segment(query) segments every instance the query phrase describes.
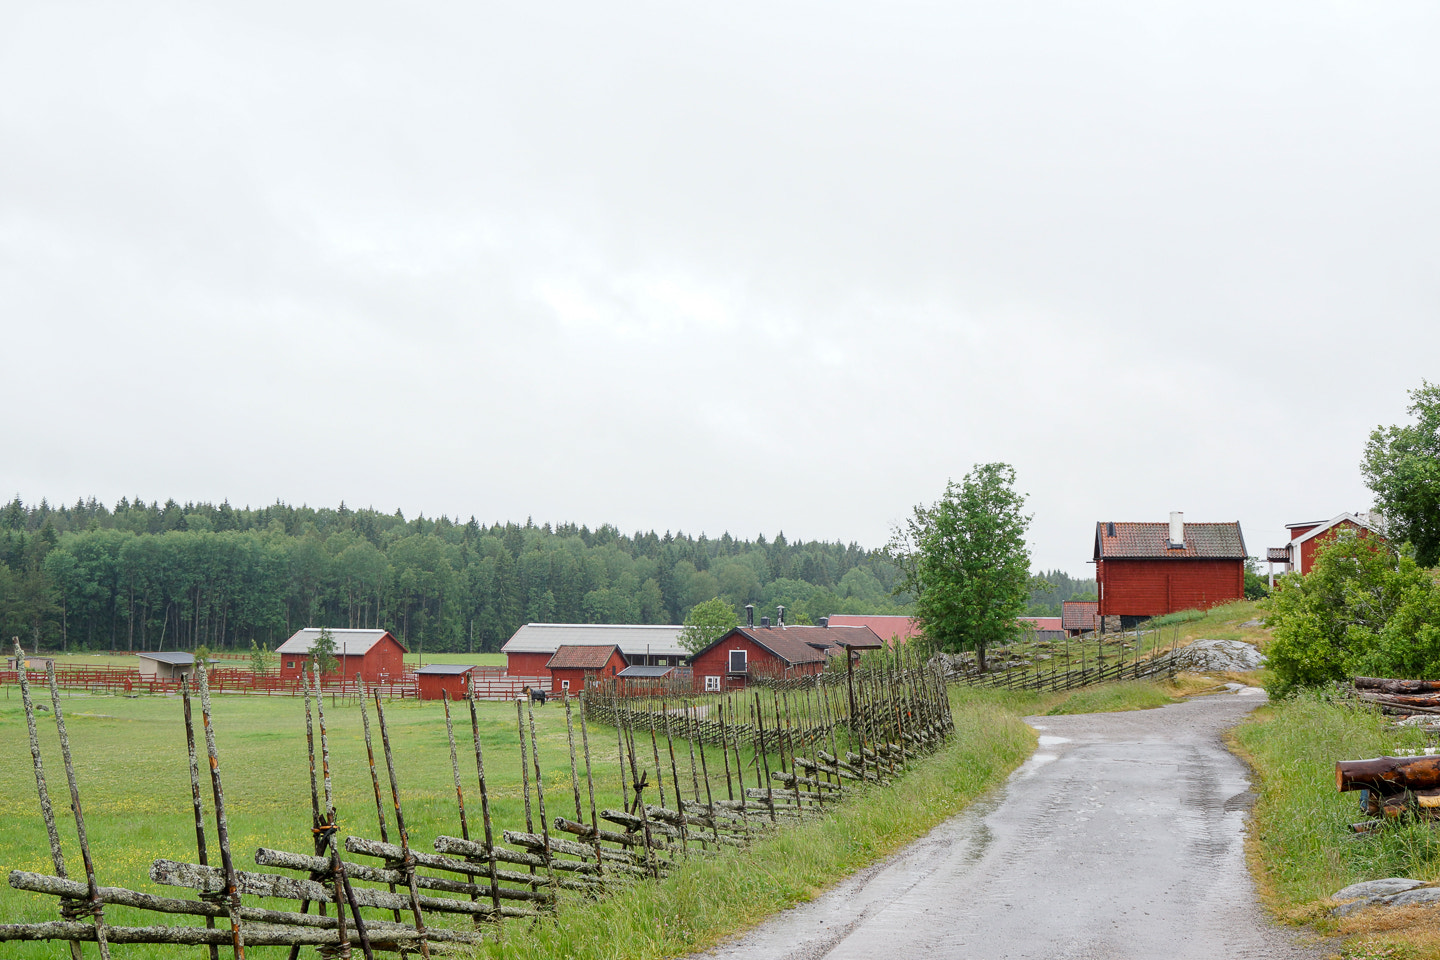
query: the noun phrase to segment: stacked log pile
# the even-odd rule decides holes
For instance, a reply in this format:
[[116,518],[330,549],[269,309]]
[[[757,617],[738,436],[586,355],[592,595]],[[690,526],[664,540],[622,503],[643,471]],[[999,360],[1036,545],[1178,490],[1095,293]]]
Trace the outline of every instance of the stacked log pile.
[[1440,756],[1388,757],[1336,762],[1336,781],[1339,792],[1360,791],[1360,809],[1375,819],[1353,824],[1350,828],[1358,833],[1371,832],[1387,822],[1409,817],[1431,820],[1440,819]]
[[[207,678],[200,669],[201,740],[192,722],[189,684],[182,690],[196,839],[196,863],[157,858],[149,869],[152,881],[194,894],[172,897],[100,884],[85,835],[83,809],[53,671],[50,691],[85,876],[68,876],[45,777],[28,682],[21,680],[40,808],[51,843],[54,875],[17,870],[9,873],[11,887],[59,898],[60,921],[0,925],[0,940],[68,940],[72,960],[81,960],[80,942],[95,942],[106,960],[111,942],[207,946],[213,960],[222,945],[243,959],[245,946],[289,946],[292,960],[302,946],[314,946],[325,958],[383,951],[429,955],[480,941],[506,919],[532,920],[628,883],[662,877],[686,857],[738,846],[841,801],[857,784],[889,782],[911,761],[935,749],[954,730],[942,679],[934,669],[896,662],[866,670],[844,691],[815,682],[773,685],[765,690],[706,702],[621,704],[616,698],[564,699],[572,797],[546,799],[532,702],[515,702],[525,816],[524,829],[506,829],[492,820],[475,696],[468,696],[472,741],[459,750],[448,697],[443,702],[460,835],[435,836],[429,852],[418,848],[405,824],[401,785],[380,694],[373,698],[380,750],[373,739],[366,697],[360,703],[376,811],[377,837],[342,836],[332,792],[329,740],[322,699],[306,687],[306,739],[309,750],[312,849],[300,852],[262,847],[253,854],[258,871],[239,869],[232,854]],[[590,751],[591,721],[598,714],[612,722],[619,753],[621,809],[598,809]],[[114,927],[104,918],[106,905],[204,919],[206,925]],[[473,748],[481,818],[474,830],[466,807],[460,756]],[[279,901],[275,906],[254,906],[241,896]],[[702,748],[707,742],[720,749],[719,763]]]
[[1375,705],[1380,711],[1389,715],[1406,718],[1418,715],[1440,715],[1440,681],[1357,677],[1340,689],[1342,693],[1362,702]]

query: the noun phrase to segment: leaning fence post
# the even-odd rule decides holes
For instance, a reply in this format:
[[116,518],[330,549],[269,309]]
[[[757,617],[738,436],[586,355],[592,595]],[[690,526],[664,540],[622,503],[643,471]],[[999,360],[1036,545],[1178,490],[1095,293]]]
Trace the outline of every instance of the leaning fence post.
[[217,828],[217,839],[220,847],[222,867],[226,884],[226,903],[231,922],[232,944],[235,960],[244,960],[243,930],[241,924],[241,902],[229,839],[228,822],[225,811],[223,789],[212,719],[207,669],[204,664],[198,664],[196,672],[199,678],[202,712],[202,722],[211,774],[212,789]]
[[[209,865],[203,818],[203,801],[200,787],[198,761],[194,734],[190,693],[190,682],[188,677],[183,677],[180,684],[183,706],[183,713],[186,735],[196,834],[198,863],[203,866]],[[211,960],[218,960],[218,945],[212,944],[208,948]],[[206,916],[206,929],[214,929],[214,917]]]
[[47,663],[47,677],[50,689],[54,716],[71,798],[71,806],[74,814],[88,891],[88,910],[92,915],[96,932],[97,943],[102,960],[109,960],[110,955],[103,914],[102,902],[99,897],[77,782],[74,771],[53,662]]
[[379,690],[375,690],[375,700],[384,756],[390,781],[395,814],[402,855],[402,866],[409,891],[411,906],[419,939],[420,951],[425,960],[429,960],[430,954],[415,876],[415,860],[410,851],[408,833],[404,822],[397,777]]
[[488,856],[490,891],[493,911],[490,919],[497,922],[501,919],[496,859],[493,846],[493,833],[489,805],[488,792],[479,733],[478,717],[472,676],[467,681],[467,699],[472,725],[472,732],[476,761],[486,851]]
[[[66,867],[43,769],[34,708],[30,693],[23,649],[16,638],[12,638],[16,653],[17,671],[27,723],[31,751],[40,805],[50,844],[53,864],[57,877],[67,879]],[[72,960],[81,960],[82,954],[78,941],[69,941]],[[67,914],[66,900],[61,900],[62,916]]]

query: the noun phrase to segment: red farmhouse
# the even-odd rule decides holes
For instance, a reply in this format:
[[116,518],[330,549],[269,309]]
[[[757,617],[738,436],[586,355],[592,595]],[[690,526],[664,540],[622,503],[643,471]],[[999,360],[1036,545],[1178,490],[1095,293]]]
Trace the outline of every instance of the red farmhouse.
[[446,692],[452,700],[463,700],[467,693],[467,681],[477,666],[464,664],[428,664],[416,670],[419,700],[440,700]]
[[1184,523],[1183,514],[1175,511],[1169,522],[1101,522],[1096,525],[1094,556],[1099,594],[1098,613],[1105,628],[1127,627],[1145,618],[1188,609],[1204,609],[1243,598],[1246,551],[1239,523]]
[[698,651],[691,658],[692,672],[698,688],[709,693],[744,688],[751,678],[762,676],[786,677],[821,673],[830,657],[844,656],[847,650],[880,649],[885,645],[871,628],[862,626],[770,626],[766,617],[760,627],[736,627],[724,636]]
[[[404,675],[403,655],[407,651],[388,631],[377,629],[330,629],[338,665],[334,676],[352,680],[358,672],[367,683],[398,682]],[[311,648],[322,632],[320,628],[306,628],[300,630],[278,647],[282,678],[297,678],[309,665]]]
[[550,693],[559,695],[567,691],[577,696],[584,688],[586,678],[594,676],[611,678],[627,667],[626,659],[618,646],[613,644],[609,646],[581,645],[562,645],[552,656],[546,664],[551,680]]
[[1273,587],[1274,564],[1283,564],[1282,574],[1297,570],[1302,576],[1313,569],[1316,551],[1321,544],[1334,539],[1342,529],[1356,530],[1358,536],[1384,538],[1383,528],[1378,515],[1370,513],[1343,513],[1327,521],[1315,521],[1287,524],[1291,539],[1287,546],[1267,549],[1267,559],[1271,566],[1271,586]]

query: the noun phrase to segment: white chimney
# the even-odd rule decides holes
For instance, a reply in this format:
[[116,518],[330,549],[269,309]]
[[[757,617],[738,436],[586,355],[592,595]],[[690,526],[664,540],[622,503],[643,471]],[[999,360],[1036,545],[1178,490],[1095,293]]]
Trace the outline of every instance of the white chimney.
[[1183,511],[1172,511],[1170,515],[1169,532],[1169,545],[1173,548],[1184,547],[1184,530]]

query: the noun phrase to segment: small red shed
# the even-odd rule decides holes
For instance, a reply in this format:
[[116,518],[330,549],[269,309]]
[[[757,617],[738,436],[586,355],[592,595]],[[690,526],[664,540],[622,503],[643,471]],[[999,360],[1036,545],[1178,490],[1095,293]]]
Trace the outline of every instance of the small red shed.
[[627,667],[626,659],[617,645],[606,646],[584,645],[562,645],[546,664],[551,678],[550,693],[560,695],[567,691],[577,696],[584,688],[586,678],[593,676],[611,678]]
[[692,673],[698,690],[705,692],[721,692],[745,687],[752,678],[759,676],[787,677],[820,673],[831,658],[846,656],[846,650],[880,649],[885,645],[869,626],[770,626],[765,619],[760,627],[737,627],[691,656]]
[[[367,683],[397,682],[403,678],[405,649],[387,630],[332,628],[329,632],[334,642],[337,668],[334,674],[327,675],[352,681],[358,672]],[[320,638],[322,628],[304,628],[276,648],[280,659],[280,674],[282,678],[295,679],[309,667],[311,646]]]
[[1129,626],[1143,619],[1189,609],[1204,609],[1243,598],[1246,550],[1239,523],[1185,523],[1181,512],[1173,512],[1170,522],[1097,522],[1093,556],[1099,597],[1097,613],[1106,629]]
[[1062,628],[1066,635],[1072,637],[1078,636],[1083,633],[1094,631],[1097,625],[1098,602],[1092,601],[1068,601],[1062,601]]
[[434,663],[420,667],[415,671],[417,680],[419,700],[441,700],[447,692],[451,700],[463,700],[467,693],[467,683],[477,665]]

